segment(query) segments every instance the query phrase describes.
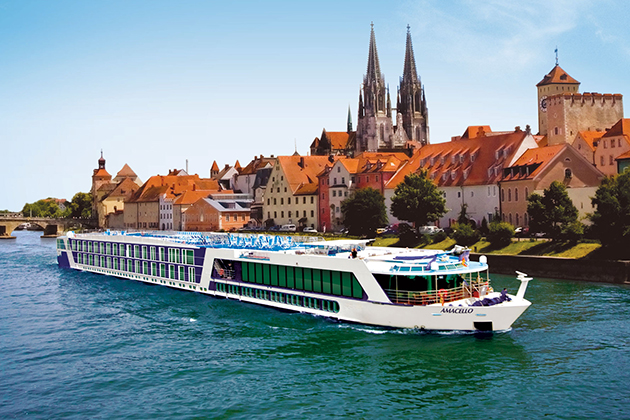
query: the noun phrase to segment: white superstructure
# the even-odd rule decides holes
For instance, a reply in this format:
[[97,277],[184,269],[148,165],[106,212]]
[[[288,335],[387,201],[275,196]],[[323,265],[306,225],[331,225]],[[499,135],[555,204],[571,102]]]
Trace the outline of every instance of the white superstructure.
[[[507,330],[531,303],[523,298],[529,278],[519,272],[521,286],[516,296],[492,291],[489,282],[487,260],[482,256],[479,262],[469,261],[467,249],[448,252],[412,249],[368,247],[365,240],[350,240],[299,242],[288,236],[181,233],[176,234],[111,232],[80,234],[69,233],[56,242],[59,266],[124,278],[294,311],[304,312],[350,322],[388,327],[434,330],[492,331]],[[317,239],[306,236],[303,241]]]

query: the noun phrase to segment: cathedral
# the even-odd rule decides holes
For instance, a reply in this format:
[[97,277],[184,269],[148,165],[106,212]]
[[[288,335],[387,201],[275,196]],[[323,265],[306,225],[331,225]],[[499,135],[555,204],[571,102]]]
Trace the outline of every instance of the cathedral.
[[370,38],[367,69],[359,96],[358,116],[355,146],[355,153],[398,150],[403,149],[414,149],[429,143],[428,113],[424,91],[417,72],[411,37],[410,29],[407,25],[407,36],[403,72],[397,92],[396,103],[396,126],[392,122],[392,109],[389,89],[381,72],[375,38],[374,28],[372,23]]
[[[331,132],[324,129],[319,139],[315,138],[310,147],[311,155],[340,155],[353,156],[365,152],[396,152],[405,151],[410,155],[414,150],[429,143],[428,110],[423,87],[418,77],[409,26],[407,26],[406,46],[402,76],[397,90],[396,101],[396,108],[392,108],[389,88],[380,69],[373,24],[371,24],[367,69],[359,95],[357,129],[353,132],[350,110],[348,110],[347,132]],[[395,112],[396,124],[392,120]]]

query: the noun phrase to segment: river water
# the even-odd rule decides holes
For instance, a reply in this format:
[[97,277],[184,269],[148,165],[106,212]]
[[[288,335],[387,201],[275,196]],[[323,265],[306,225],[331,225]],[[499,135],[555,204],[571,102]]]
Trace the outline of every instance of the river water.
[[[418,333],[338,323],[308,315],[285,313],[263,307],[119,279],[57,268],[54,240],[40,238],[38,232],[14,232],[18,239],[0,241],[0,418],[142,419],[259,418],[383,417],[402,418],[628,418],[630,414],[630,287],[534,278],[525,296],[534,303],[509,332],[491,335]],[[513,277],[494,275],[494,289],[506,288],[514,294],[519,286]]]

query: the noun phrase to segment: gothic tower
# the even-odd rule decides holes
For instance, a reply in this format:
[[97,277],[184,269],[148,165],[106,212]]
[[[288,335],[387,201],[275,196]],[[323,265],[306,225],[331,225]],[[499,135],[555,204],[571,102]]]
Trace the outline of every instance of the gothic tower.
[[398,93],[397,114],[402,114],[403,127],[409,140],[417,142],[421,145],[429,144],[428,111],[425,97],[424,90],[418,77],[412,43],[409,24],[407,28],[406,49],[405,53],[403,75],[400,79],[400,83]]
[[388,148],[392,147],[393,124],[391,118],[391,104],[384,80],[384,76],[381,74],[373,26],[372,22],[369,49],[367,71],[363,81],[363,89],[359,96],[359,109],[358,114],[356,148],[357,153],[368,151],[376,151],[380,148]]

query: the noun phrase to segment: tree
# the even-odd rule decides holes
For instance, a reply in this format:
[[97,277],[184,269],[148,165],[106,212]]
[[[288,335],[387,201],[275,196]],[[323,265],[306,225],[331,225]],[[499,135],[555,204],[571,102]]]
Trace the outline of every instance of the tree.
[[73,197],[68,207],[69,211],[68,217],[89,219],[92,215],[92,197],[91,193],[77,192]]
[[630,171],[624,171],[623,173],[612,177],[608,177],[604,178],[591,201],[596,210],[590,217],[593,224],[592,229],[593,235],[601,241],[604,246],[626,246],[630,245]]
[[480,233],[476,230],[469,224],[465,223],[455,223],[452,227],[454,231],[452,235],[455,240],[457,244],[464,246],[470,246],[478,242],[481,237]]
[[395,190],[395,194],[392,199],[391,210],[393,215],[400,220],[405,220],[413,223],[416,228],[426,225],[431,222],[435,222],[446,213],[446,202],[436,184],[427,177],[427,171],[422,170],[417,174],[413,174],[405,176],[404,181],[397,186]]
[[387,224],[386,208],[384,203],[385,199],[381,193],[373,188],[368,187],[357,190],[347,199],[341,203],[341,209],[344,219],[344,224],[348,229],[349,233],[353,235],[374,235],[377,228],[381,227]]
[[62,217],[62,212],[59,206],[53,198],[48,198],[39,200],[33,203],[26,203],[22,210],[22,214],[27,217],[35,217],[58,218]]
[[555,181],[546,189],[545,189],[542,196],[536,193],[531,194],[527,199],[528,203],[527,211],[530,216],[530,228],[536,232],[543,232],[554,239],[566,239],[570,237],[575,240],[576,232],[579,232],[578,221],[578,210],[573,204],[567,193],[566,188],[562,183]]
[[494,218],[493,222],[489,223],[489,229],[487,237],[488,241],[495,247],[501,247],[509,245],[513,236],[514,236],[515,232],[514,226],[509,223],[500,221],[500,218]]

